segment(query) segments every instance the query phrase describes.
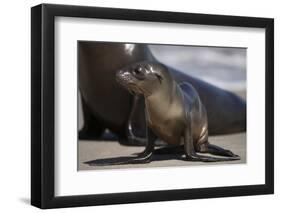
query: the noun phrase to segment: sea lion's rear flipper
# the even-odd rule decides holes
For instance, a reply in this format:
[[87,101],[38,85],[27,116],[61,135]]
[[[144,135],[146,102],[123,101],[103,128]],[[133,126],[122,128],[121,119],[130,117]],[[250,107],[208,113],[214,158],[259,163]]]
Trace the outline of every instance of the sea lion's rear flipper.
[[233,151],[227,150],[225,149],[216,145],[211,144],[207,142],[208,143],[201,144],[201,145],[198,151],[202,153],[207,153],[220,156],[229,157],[235,157],[240,159],[240,157],[232,152]]
[[240,160],[240,158],[239,156],[227,157],[219,158],[210,156],[198,155],[195,151],[192,135],[191,126],[190,124],[187,124],[187,127],[184,134],[184,148],[185,156],[187,161],[191,161],[208,162],[216,162],[229,161]]

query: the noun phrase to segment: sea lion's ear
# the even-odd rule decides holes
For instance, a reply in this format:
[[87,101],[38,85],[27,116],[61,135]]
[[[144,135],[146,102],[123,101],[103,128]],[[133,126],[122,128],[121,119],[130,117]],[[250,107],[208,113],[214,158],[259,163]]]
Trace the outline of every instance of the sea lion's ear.
[[158,79],[161,85],[163,78],[160,74],[156,73],[155,74],[155,75]]

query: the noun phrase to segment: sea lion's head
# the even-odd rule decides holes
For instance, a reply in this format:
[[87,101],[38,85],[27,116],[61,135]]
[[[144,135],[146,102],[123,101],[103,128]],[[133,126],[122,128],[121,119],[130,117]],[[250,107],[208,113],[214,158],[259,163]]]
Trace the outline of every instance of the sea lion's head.
[[145,61],[143,62],[136,63],[122,69],[118,71],[116,75],[116,79],[121,85],[132,93],[141,94],[147,97],[160,89],[165,85],[165,82],[170,76],[165,66],[159,63],[153,62]]

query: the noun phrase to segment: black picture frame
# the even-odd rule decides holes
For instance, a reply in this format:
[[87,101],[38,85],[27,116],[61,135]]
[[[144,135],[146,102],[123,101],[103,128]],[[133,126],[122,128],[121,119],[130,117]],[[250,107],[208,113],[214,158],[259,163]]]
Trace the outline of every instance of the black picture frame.
[[[46,4],[42,4],[31,8],[31,124],[31,204],[43,209],[50,208],[114,204],[147,202],[207,198],[269,194],[274,193],[274,20],[269,18],[243,17],[171,12],[119,9],[79,6],[73,6]],[[265,64],[266,101],[265,156],[265,184],[259,185],[254,185],[207,188],[154,191],[106,194],[56,197],[54,194],[55,184],[54,180],[55,176],[54,163],[54,124],[55,120],[54,77],[54,18],[59,16],[68,17],[95,18],[119,20],[127,20],[151,22],[174,23],[244,27],[257,28],[264,28],[266,33]]]

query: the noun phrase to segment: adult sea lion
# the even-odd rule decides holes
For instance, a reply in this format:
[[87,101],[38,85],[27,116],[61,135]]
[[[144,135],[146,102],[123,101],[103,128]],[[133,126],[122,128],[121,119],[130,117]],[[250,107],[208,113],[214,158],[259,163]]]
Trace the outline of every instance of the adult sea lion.
[[[147,60],[157,62],[157,61],[150,51],[147,44],[130,44],[102,42],[89,42],[79,41],[78,46],[79,62],[78,66],[79,72],[79,87],[81,95],[84,118],[84,125],[79,134],[79,139],[91,139],[100,137],[106,127],[119,137],[126,140],[135,136],[145,137],[145,124],[144,114],[142,110],[143,101],[141,97],[132,95],[126,90],[118,85],[115,79],[116,72],[123,67],[141,61]],[[177,82],[190,82],[199,94],[203,103],[207,109],[209,134],[225,134],[245,131],[246,127],[246,102],[233,94],[171,68],[169,68],[172,75]],[[132,129],[140,131],[133,133]]]
[[[180,85],[174,81],[166,66],[155,62],[144,61],[129,66],[119,71],[116,76],[117,81],[126,89],[134,93],[144,96],[145,102],[145,108],[146,120],[148,128],[147,135],[147,144],[144,152],[140,153],[137,157],[132,157],[122,161],[114,161],[114,158],[102,163],[102,165],[114,165],[136,163],[149,163],[154,150],[154,142],[157,137],[172,145],[184,145],[185,159],[189,161],[198,161],[211,162],[237,160],[241,158],[234,154],[229,150],[213,145],[208,142],[208,123],[206,110],[193,86],[187,82]],[[209,156],[199,155],[195,152],[208,153],[227,157],[221,158],[213,157]],[[99,165],[94,161],[90,165]]]

